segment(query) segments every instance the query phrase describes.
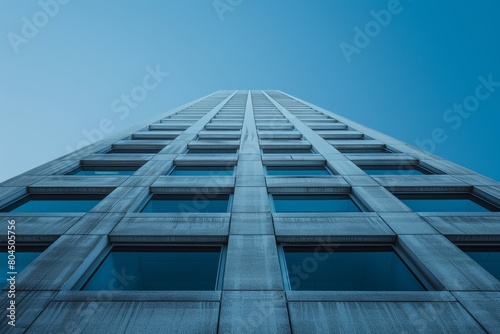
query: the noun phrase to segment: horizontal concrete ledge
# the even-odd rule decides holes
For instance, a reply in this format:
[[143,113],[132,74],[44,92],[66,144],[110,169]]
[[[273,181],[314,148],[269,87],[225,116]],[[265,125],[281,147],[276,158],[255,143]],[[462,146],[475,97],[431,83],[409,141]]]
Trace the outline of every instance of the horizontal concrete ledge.
[[347,217],[338,216],[336,217],[310,217],[302,218],[294,217],[282,218],[274,217],[274,223],[276,234],[279,238],[283,237],[304,238],[308,239],[318,236],[328,236],[327,239],[351,237],[360,237],[364,239],[372,236],[376,239],[384,238],[391,241],[395,239],[395,234],[381,218],[377,217]]
[[472,191],[472,186],[460,181],[453,177],[448,175],[400,175],[396,176],[374,176],[373,178],[380,184],[390,191],[397,192],[468,192]]
[[132,139],[137,140],[149,140],[158,139],[163,140],[174,139],[183,132],[181,131],[154,131],[150,132],[139,132],[132,134]]
[[227,236],[229,232],[229,217],[170,217],[154,218],[143,217],[139,218],[123,218],[110,234],[114,236],[155,236],[159,235],[164,236],[190,236],[195,235],[218,236]]
[[[61,234],[43,234],[45,235],[37,234],[24,234],[16,233],[16,243],[19,250],[20,246],[21,248],[23,243],[31,245],[38,244],[45,244],[49,245],[58,239],[64,232],[59,233]],[[7,235],[0,235],[0,243],[7,243]],[[6,228],[3,230],[7,230]]]
[[348,302],[435,302],[455,302],[456,298],[449,292],[445,291],[369,291],[286,291],[286,295],[287,301],[291,302],[312,301],[310,302],[319,301]]
[[197,141],[192,141],[188,144],[188,148],[191,149],[237,149],[241,146],[239,140],[199,140]]
[[184,301],[182,302],[191,301],[195,302],[206,301],[221,301],[221,291],[111,291],[105,290],[103,291],[61,291],[54,297],[53,301],[65,301],[63,302],[79,301],[92,302],[90,301],[107,302],[136,301]]
[[128,176],[98,176],[94,177],[69,175],[67,176],[50,176],[28,187],[29,193],[48,193],[52,194],[57,193],[75,193],[79,194],[86,193],[110,193],[117,187],[126,180]]
[[209,176],[193,177],[169,176],[161,176],[153,184],[150,188],[152,193],[163,193],[167,194],[172,193],[195,194],[225,194],[234,192],[235,181],[235,177],[213,177]]
[[164,218],[168,219],[177,218],[175,219],[182,218],[195,219],[202,218],[202,219],[209,218],[207,219],[214,218],[230,218],[231,213],[196,213],[189,212],[179,213],[168,213],[170,212],[162,213],[142,213],[135,212],[126,214],[124,218]]
[[433,217],[431,216],[440,217],[476,217],[480,218],[487,217],[500,217],[500,212],[416,212],[421,216],[425,218],[426,217]]
[[349,160],[358,165],[390,165],[413,164],[417,164],[418,160],[404,154],[393,154],[389,153],[385,154],[360,154],[348,153],[344,155],[349,159]]
[[197,134],[197,135],[199,139],[224,139],[229,140],[240,139],[241,135],[241,131],[202,131]]
[[260,147],[263,149],[306,149],[311,148],[312,145],[307,141],[303,140],[296,140],[292,141],[282,140],[260,140]]
[[335,139],[361,139],[363,138],[363,134],[357,131],[342,130],[330,131],[329,131],[320,130],[315,132],[324,139],[326,140]]
[[381,149],[385,148],[385,144],[375,140],[365,140],[355,139],[353,140],[328,140],[328,143],[338,149]]
[[172,142],[169,140],[147,139],[143,140],[122,140],[112,145],[112,148],[117,149],[158,149],[160,150]]
[[60,213],[54,212],[35,212],[31,213],[19,212],[0,212],[0,217],[5,217],[9,219],[18,219],[21,217],[80,217],[86,214],[88,212],[64,212]]
[[340,176],[331,176],[329,177],[266,177],[267,188],[269,193],[279,194],[280,193],[324,193],[322,194],[331,193],[339,193],[343,194],[351,192],[351,186]]
[[322,155],[316,154],[262,154],[262,160],[265,165],[278,166],[312,166],[325,165],[326,161]]
[[232,166],[237,164],[238,160],[236,154],[206,155],[197,155],[194,154],[190,155],[179,155],[174,161],[175,166],[198,166],[202,167],[213,166]]
[[397,235],[308,235],[302,234],[304,235],[277,235],[276,238],[277,241],[283,243],[316,243],[321,244],[344,243],[391,243],[395,243],[397,239]]
[[156,243],[211,243],[226,244],[228,241],[228,235],[192,235],[109,235],[109,241],[112,243],[125,243],[129,244]]
[[81,160],[81,165],[84,166],[88,165],[93,166],[110,166],[108,165],[117,166],[141,166],[149,160],[155,156],[155,154],[92,154]]
[[500,232],[499,234],[489,235],[480,235],[450,234],[445,234],[446,238],[452,242],[457,243],[479,243],[477,244],[486,243],[500,243]]
[[441,217],[437,216],[428,216],[423,218],[437,230],[448,237],[449,240],[451,236],[455,240],[463,239],[466,240],[468,239],[480,241],[484,240],[485,241],[490,239],[495,240],[500,238],[500,215],[495,216],[470,217],[458,216],[445,216]]
[[278,213],[276,212],[272,212],[273,220],[280,218],[293,218],[304,219],[313,218],[311,219],[318,218],[363,218],[372,217],[379,218],[378,214],[374,212],[282,212]]

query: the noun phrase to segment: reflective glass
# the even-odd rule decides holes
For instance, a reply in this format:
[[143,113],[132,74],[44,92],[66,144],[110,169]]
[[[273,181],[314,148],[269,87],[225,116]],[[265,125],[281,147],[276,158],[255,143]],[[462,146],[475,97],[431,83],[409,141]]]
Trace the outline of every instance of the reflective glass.
[[363,171],[369,175],[420,175],[431,174],[430,172],[424,169],[417,166],[409,165],[402,165],[398,166],[359,166]]
[[466,254],[479,264],[497,279],[500,280],[500,249],[495,251],[465,251]]
[[208,196],[196,195],[154,195],[148,202],[141,211],[145,213],[172,212],[196,213],[211,212],[228,212],[229,195],[212,195]]
[[272,195],[273,201],[276,212],[357,212],[361,211],[359,207],[352,200],[349,195]]
[[153,249],[136,251],[131,249],[117,250],[112,250],[83,288],[83,290],[216,290],[221,252],[221,247],[198,247],[194,248],[180,247],[164,248],[159,251],[157,247]]
[[419,212],[481,212],[498,211],[498,208],[469,194],[409,194],[407,195],[396,195],[400,200],[414,211]]
[[423,286],[405,265],[393,250],[381,248],[376,249],[349,249],[349,247],[320,246],[316,247],[283,247],[291,290],[323,290],[346,291],[421,291],[425,290]]
[[97,195],[29,195],[1,209],[0,212],[59,212],[87,212],[99,203],[105,196]]

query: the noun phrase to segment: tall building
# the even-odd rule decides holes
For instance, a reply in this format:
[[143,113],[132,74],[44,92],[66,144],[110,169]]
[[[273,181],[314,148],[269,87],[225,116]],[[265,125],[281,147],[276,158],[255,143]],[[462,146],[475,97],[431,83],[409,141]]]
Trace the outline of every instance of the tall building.
[[[500,325],[500,183],[279,91],[220,91],[163,114],[157,118],[62,157],[0,184],[1,242],[16,249],[4,256],[2,276],[9,281],[2,295],[2,332],[13,330],[31,333],[438,333],[499,333]],[[15,315],[15,329],[9,325]]]

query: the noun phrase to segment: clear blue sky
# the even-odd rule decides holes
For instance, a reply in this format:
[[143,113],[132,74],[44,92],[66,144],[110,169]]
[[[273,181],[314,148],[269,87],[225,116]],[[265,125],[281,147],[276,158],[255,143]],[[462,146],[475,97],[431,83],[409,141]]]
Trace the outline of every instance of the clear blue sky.
[[[11,177],[66,153],[85,138],[83,132],[99,128],[100,121],[107,118],[116,132],[171,108],[220,89],[278,89],[306,100],[412,144],[431,137],[434,129],[440,128],[434,148],[427,144],[436,154],[500,181],[500,142],[497,135],[500,122],[500,84],[483,84],[478,78],[500,83],[500,4],[498,0],[468,1],[447,0],[435,1],[386,0],[358,1],[349,0],[299,1],[230,0],[210,1],[133,1],[59,0],[57,9],[54,0],[34,1],[1,1],[0,6],[0,154],[0,181]],[[161,71],[170,73],[157,85],[151,81],[146,96],[140,96],[143,77],[158,65]],[[119,98],[135,89],[139,101],[130,108],[127,118],[118,108],[126,106]],[[452,108],[465,103],[469,111]],[[372,10],[381,22],[376,24]]]

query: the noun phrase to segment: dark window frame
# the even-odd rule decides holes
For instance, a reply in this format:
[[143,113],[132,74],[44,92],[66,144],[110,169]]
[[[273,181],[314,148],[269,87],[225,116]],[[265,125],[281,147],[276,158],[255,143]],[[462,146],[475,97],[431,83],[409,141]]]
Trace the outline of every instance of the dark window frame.
[[[307,251],[309,248],[313,253],[319,247],[334,247],[340,249],[344,252],[350,252],[357,251],[361,252],[380,251],[392,251],[424,290],[422,292],[439,290],[437,286],[433,285],[430,279],[425,276],[423,272],[399,246],[395,243],[340,243],[334,244],[330,243],[326,244],[312,243],[292,243],[284,242],[278,244],[278,256],[284,288],[285,291],[301,291],[299,290],[292,290],[285,255],[285,247],[295,248],[297,250]],[[348,291],[346,290],[302,290],[305,291]],[[351,290],[354,291],[368,292],[373,290]],[[386,290],[389,291],[401,291],[399,290]]]
[[[202,252],[210,249],[211,250],[219,248],[219,258],[215,288],[214,290],[128,290],[131,291],[189,291],[197,293],[201,291],[222,291],[227,257],[227,244],[223,243],[213,243],[215,244],[202,243],[198,244],[194,243],[175,244],[171,243],[136,243],[132,244],[128,243],[113,243],[107,245],[104,250],[100,253],[84,273],[72,287],[71,290],[75,291],[94,291],[92,290],[85,290],[85,287],[90,281],[112,252],[166,252],[183,251]],[[113,291],[121,291],[119,290],[110,290]]]

